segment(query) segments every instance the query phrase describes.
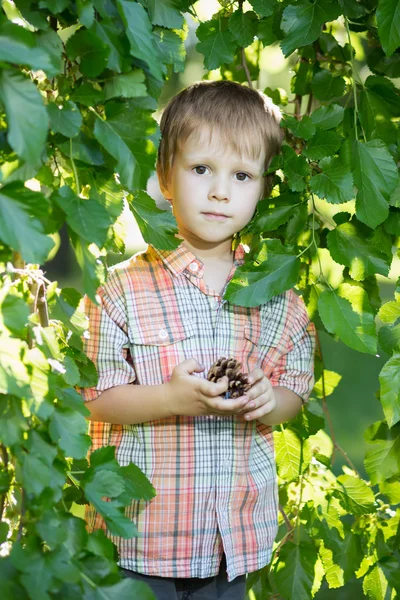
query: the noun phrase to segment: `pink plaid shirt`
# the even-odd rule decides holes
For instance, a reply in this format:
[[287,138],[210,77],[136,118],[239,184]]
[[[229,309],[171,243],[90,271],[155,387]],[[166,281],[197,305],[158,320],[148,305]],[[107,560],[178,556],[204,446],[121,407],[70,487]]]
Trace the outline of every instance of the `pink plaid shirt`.
[[[179,416],[133,425],[117,425],[90,421],[91,451],[106,445],[115,445],[117,461],[123,466],[133,462],[145,473],[158,493],[151,501],[134,501],[125,513],[137,524],[140,536],[126,540],[109,533],[101,516],[90,506],[85,513],[89,530],[103,528],[118,547],[120,567],[149,575],[186,578],[215,576],[218,572],[222,553],[226,553],[228,580],[263,567],[269,562],[277,529],[278,499],[272,429],[258,421],[246,422],[243,417]],[[205,366],[205,372],[194,376],[204,377],[215,360],[222,356],[234,357],[242,363],[244,373],[261,367],[272,384],[288,387],[306,401],[313,385],[314,329],[308,318],[303,302],[291,289],[258,307],[247,308],[231,304],[206,285],[203,279],[203,264],[181,244],[175,251],[159,251],[150,246],[146,251],[110,269],[106,284],[99,288],[100,307],[85,298],[90,338],[85,340],[86,352],[97,367],[99,378],[96,388],[82,389],[84,401],[92,401],[105,389],[124,384],[153,385],[168,382],[175,366],[192,356]],[[235,253],[234,265],[228,279],[232,277],[237,266],[243,263],[244,250],[240,245]]]

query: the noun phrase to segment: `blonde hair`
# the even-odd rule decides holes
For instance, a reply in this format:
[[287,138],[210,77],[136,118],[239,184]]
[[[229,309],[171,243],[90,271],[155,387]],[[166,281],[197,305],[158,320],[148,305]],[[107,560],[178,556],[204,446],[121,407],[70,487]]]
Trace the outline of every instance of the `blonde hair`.
[[[246,156],[255,161],[264,149],[266,153],[265,170],[274,156],[279,153],[283,137],[283,132],[280,126],[281,114],[270,98],[261,92],[231,81],[203,81],[195,83],[184,89],[170,100],[163,112],[160,123],[161,136],[156,167],[161,189],[167,189],[174,157],[181,146],[192,134],[207,128],[211,137],[214,131],[220,135],[222,143],[229,146],[233,151],[241,156]],[[265,176],[265,195],[270,193],[273,176]]]

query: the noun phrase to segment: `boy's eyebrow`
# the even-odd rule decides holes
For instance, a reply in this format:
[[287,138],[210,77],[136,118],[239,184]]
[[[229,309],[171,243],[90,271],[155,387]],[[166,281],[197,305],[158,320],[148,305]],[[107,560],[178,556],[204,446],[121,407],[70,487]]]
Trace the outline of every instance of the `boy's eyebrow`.
[[[182,154],[185,160],[189,162],[209,162],[213,160],[212,156],[204,154]],[[255,162],[249,162],[243,159],[238,159],[237,163],[250,169],[257,169],[259,165]]]

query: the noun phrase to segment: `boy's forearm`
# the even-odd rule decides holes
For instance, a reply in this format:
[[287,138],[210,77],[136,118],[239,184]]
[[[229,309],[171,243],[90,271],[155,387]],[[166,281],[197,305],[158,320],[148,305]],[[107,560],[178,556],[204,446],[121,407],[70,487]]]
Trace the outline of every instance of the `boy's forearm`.
[[114,424],[135,424],[158,419],[165,418],[171,416],[166,399],[166,395],[165,384],[159,385],[137,385],[127,384],[111,388],[101,393],[95,400],[86,402],[85,405],[89,410],[91,414],[88,418],[89,420],[109,423]]
[[302,405],[302,400],[294,391],[282,386],[277,386],[273,388],[277,401],[277,406],[268,414],[258,419],[262,423],[266,425],[277,425],[287,421],[295,417],[300,412]]

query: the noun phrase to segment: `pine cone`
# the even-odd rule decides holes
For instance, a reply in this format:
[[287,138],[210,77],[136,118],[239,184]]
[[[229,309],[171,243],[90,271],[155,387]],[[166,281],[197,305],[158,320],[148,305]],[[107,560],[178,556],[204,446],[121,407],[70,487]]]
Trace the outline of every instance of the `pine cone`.
[[236,359],[221,357],[212,365],[207,376],[208,381],[217,382],[226,375],[229,380],[229,385],[228,390],[225,395],[225,398],[237,398],[243,395],[245,391],[249,389],[250,385],[247,376],[240,371],[242,365]]

